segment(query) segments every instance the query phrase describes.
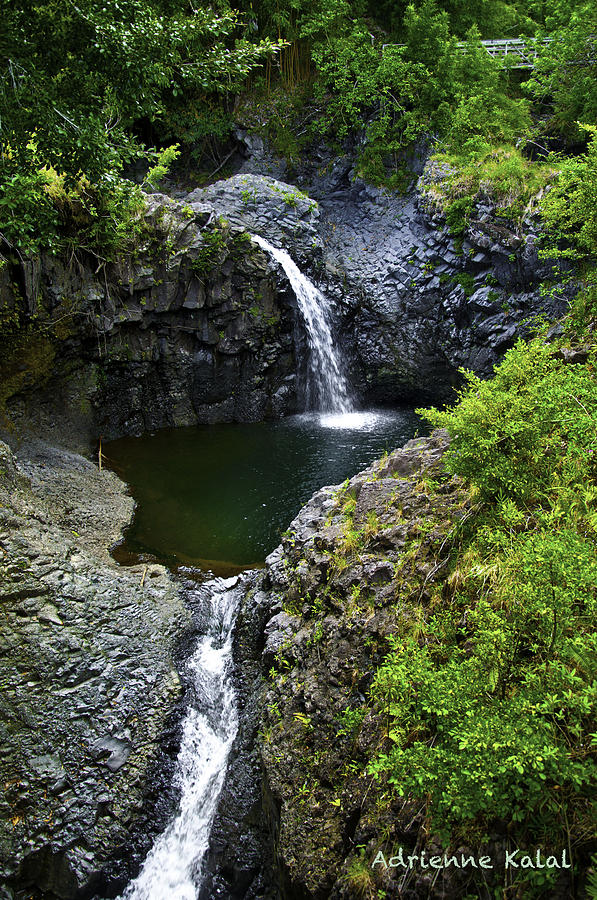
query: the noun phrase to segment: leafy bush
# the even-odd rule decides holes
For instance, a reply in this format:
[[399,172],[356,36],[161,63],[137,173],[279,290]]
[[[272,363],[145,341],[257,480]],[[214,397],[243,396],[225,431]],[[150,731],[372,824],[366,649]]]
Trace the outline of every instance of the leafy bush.
[[492,380],[485,381],[471,373],[466,373],[467,386],[462,393],[458,406],[445,412],[427,411],[425,416],[435,427],[447,427],[453,437],[447,463],[451,470],[469,479],[478,489],[483,499],[508,498],[521,503],[540,503],[556,491],[560,498],[565,485],[593,481],[597,473],[595,419],[597,415],[597,393],[594,374],[584,366],[571,366],[555,356],[552,348],[537,339],[528,345],[520,340],[506,355]]
[[[553,164],[558,166],[559,172],[552,189],[543,199],[541,211],[547,227],[547,248],[543,254],[549,256],[567,256],[584,263],[594,263],[597,245],[597,127],[585,125],[581,126],[590,136],[587,152],[581,156],[565,159],[553,157]],[[556,246],[563,241],[564,245]]]
[[59,214],[47,190],[48,180],[46,173],[42,171],[20,173],[17,168],[6,170],[0,182],[0,227],[2,236],[10,248],[19,248],[25,252],[36,252],[44,246],[51,250],[59,245],[57,233],[60,222]]
[[142,194],[134,184],[115,175],[106,175],[93,185],[82,175],[75,183],[49,166],[45,166],[32,155],[30,171],[22,171],[10,158],[0,165],[0,237],[4,253],[32,254],[43,250],[53,253],[61,252],[67,248],[91,252],[101,259],[111,258],[114,254],[132,249],[142,230],[142,220],[139,214],[143,206]]
[[371,771],[386,777],[399,793],[429,797],[432,825],[449,841],[464,825],[482,830],[498,820],[522,841],[573,847],[575,854],[587,853],[592,826],[597,771],[593,713],[597,690],[597,637],[593,629],[597,607],[597,392],[594,355],[585,365],[566,364],[555,349],[538,338],[510,349],[493,380],[484,382],[469,373],[458,404],[447,411],[428,410],[424,414],[432,425],[448,428],[453,439],[445,461],[449,471],[467,479],[476,491],[480,509],[475,523],[452,554],[450,573],[434,594],[420,636],[397,640],[375,678],[372,695],[389,720],[393,748],[372,762]]
[[[0,186],[5,194],[0,230],[9,244],[25,252],[56,245],[59,218],[80,210],[92,229],[83,236],[83,243],[96,240],[105,232],[106,246],[128,232],[132,188],[125,187],[121,178],[124,166],[142,158],[150,163],[156,154],[146,150],[134,135],[135,127],[144,118],[155,128],[170,120],[180,102],[195,103],[239,89],[247,75],[277,48],[269,39],[251,41],[239,35],[239,16],[229,9],[190,8],[179,0],[106,0],[98,5],[91,0],[69,3],[64,0],[24,1],[18,4],[4,4],[0,52],[0,106],[3,110],[0,132]],[[57,211],[44,188],[44,170],[59,173],[69,202]]]
[[551,38],[550,42],[539,47],[539,57],[526,87],[527,92],[539,103],[549,104],[548,130],[563,133],[568,138],[582,138],[582,131],[578,129],[578,122],[597,123],[597,59],[596,55],[597,11],[593,0],[580,0],[580,2],[560,2],[550,7],[545,33]]

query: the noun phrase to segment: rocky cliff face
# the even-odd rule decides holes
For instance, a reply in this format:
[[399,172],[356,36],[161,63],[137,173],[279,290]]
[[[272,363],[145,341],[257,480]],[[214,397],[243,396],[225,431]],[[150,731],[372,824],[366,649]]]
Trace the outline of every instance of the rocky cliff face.
[[144,827],[157,827],[169,794],[162,797],[156,774],[170,715],[182,692],[174,661],[177,646],[191,626],[190,617],[169,573],[159,565],[124,569],[116,565],[107,551],[132,516],[133,503],[119,479],[76,455],[38,444],[23,450],[21,463],[4,444],[0,444],[0,598],[3,620],[0,642],[0,776],[3,786],[0,829],[0,895],[21,897],[67,898],[91,895],[102,883],[104,869],[114,855],[131,853],[131,827],[148,801],[153,810]]
[[[238,654],[248,656],[252,697],[245,719],[242,754],[234,763],[212,839],[211,863],[219,872],[211,883],[235,897],[271,896],[251,891],[252,879],[263,886],[255,847],[262,847],[261,858],[274,857],[273,896],[284,900],[371,897],[383,890],[385,897],[462,897],[475,888],[467,872],[463,878],[452,870],[432,884],[427,872],[415,869],[409,876],[408,893],[400,893],[401,870],[370,869],[378,848],[434,846],[433,836],[424,834],[424,810],[418,802],[394,796],[390,786],[374,781],[366,766],[388,744],[386,717],[367,700],[373,676],[390,647],[390,635],[416,626],[435,583],[440,582],[459,523],[466,519],[472,501],[462,481],[443,472],[443,454],[449,442],[445,432],[435,432],[430,438],[411,441],[342,485],[322,488],[300,512],[247,595],[239,623]],[[248,760],[245,771],[254,786],[243,786],[239,771]],[[243,872],[246,893],[237,891]],[[242,838],[235,833],[239,821],[243,822]]]
[[[255,230],[272,226],[264,212],[269,189],[258,173],[271,172],[280,197],[297,190],[280,182],[289,181],[318,203],[317,237],[306,263],[339,309],[338,336],[351,363],[351,377],[360,397],[367,403],[391,403],[401,399],[434,400],[451,396],[451,386],[459,382],[458,369],[463,366],[481,375],[490,375],[496,362],[524,330],[526,321],[538,315],[557,316],[562,310],[557,301],[542,297],[538,286],[552,271],[549,263],[537,257],[536,242],[540,223],[529,216],[517,223],[502,219],[489,200],[479,200],[463,235],[452,234],[441,211],[433,202],[433,187],[448,174],[422,157],[411,161],[420,178],[403,197],[368,185],[354,173],[354,153],[337,156],[320,146],[293,165],[274,154],[259,138],[243,135],[248,157],[234,183],[244,183],[244,195],[253,199],[245,205],[232,198],[224,182],[208,191],[235,221],[246,223],[249,217]],[[293,253],[294,239],[287,229],[275,235]],[[260,197],[261,217],[254,219],[251,204]],[[308,258],[306,243],[299,240],[297,250]]]
[[[147,200],[146,239],[134,257],[100,269],[82,254],[69,262],[48,256],[28,262],[15,274],[3,269],[2,298],[5,316],[20,314],[24,329],[5,338],[2,365],[2,400],[15,426],[27,426],[55,441],[87,445],[102,435],[107,438],[169,426],[222,421],[251,421],[285,414],[296,409],[293,292],[278,288],[266,258],[242,230],[232,228],[209,212],[155,194]],[[11,274],[21,278],[21,284],[11,281]]]
[[557,303],[540,295],[539,284],[550,268],[539,262],[535,248],[536,224],[529,219],[517,227],[499,220],[490,204],[478,204],[463,237],[455,238],[432,202],[433,186],[446,174],[427,164],[416,189],[401,197],[367,185],[353,174],[351,157],[334,158],[322,151],[292,175],[307,193],[288,183],[253,173],[269,165],[263,150],[252,154],[240,174],[174,200],[156,194],[148,199],[146,239],[134,257],[100,269],[83,255],[66,261],[46,256],[23,264],[18,271],[0,273],[4,319],[18,311],[28,333],[4,342],[0,398],[15,423],[64,440],[65,424],[81,446],[99,438],[200,422],[249,421],[285,415],[301,407],[296,375],[306,357],[306,341],[287,279],[250,240],[248,233],[259,234],[288,251],[334,301],[334,334],[344,352],[355,394],[365,404],[449,398],[463,365],[485,376],[536,314],[557,315]]
[[280,548],[268,558],[264,586],[268,589],[272,610],[279,610],[267,624],[264,661],[268,681],[265,690],[261,748],[266,792],[278,814],[276,850],[284,898],[349,898],[358,895],[357,876],[363,847],[367,858],[362,874],[367,889],[389,889],[387,874],[377,883],[369,867],[371,850],[383,841],[415,846],[422,820],[421,811],[373,782],[366,765],[384,747],[384,719],[365,702],[375,671],[389,648],[388,637],[399,629],[401,621],[415,623],[432,584],[440,578],[455,524],[466,515],[470,499],[460,480],[444,475],[442,460],[448,437],[440,431],[428,439],[415,439],[341,486],[319,490],[293,522]]

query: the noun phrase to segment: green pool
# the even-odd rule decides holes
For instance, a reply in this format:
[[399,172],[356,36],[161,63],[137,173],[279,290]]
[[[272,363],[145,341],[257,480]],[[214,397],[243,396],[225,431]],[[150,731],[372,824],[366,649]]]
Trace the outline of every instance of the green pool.
[[277,545],[281,534],[312,493],[323,485],[339,483],[359,471],[387,449],[393,449],[412,437],[421,422],[411,408],[390,411],[371,411],[330,416],[304,415],[269,423],[213,425],[164,430],[137,438],[122,438],[104,446],[109,466],[126,480],[137,503],[135,518],[115,556],[124,562],[148,555],[155,556],[172,565],[191,565],[223,576],[260,564]]

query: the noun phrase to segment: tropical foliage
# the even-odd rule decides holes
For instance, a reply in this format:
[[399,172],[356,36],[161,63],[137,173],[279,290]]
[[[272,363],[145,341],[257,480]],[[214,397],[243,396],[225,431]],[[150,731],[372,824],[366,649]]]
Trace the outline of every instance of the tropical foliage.
[[541,336],[509,351],[490,382],[469,374],[458,404],[447,411],[428,410],[425,414],[432,426],[447,427],[453,438],[447,458],[447,471],[465,478],[475,491],[478,514],[463,532],[453,551],[449,574],[436,591],[417,637],[397,638],[385,664],[377,672],[372,693],[391,720],[389,735],[394,748],[375,759],[370,771],[386,776],[400,794],[428,797],[432,824],[449,841],[459,834],[482,834],[493,823],[504,822],[520,842],[587,850],[594,826],[597,741],[594,716],[597,678],[597,640],[594,629],[597,602],[597,383],[594,353],[584,363],[571,364]]
[[[352,133],[362,133],[359,169],[368,180],[398,186],[404,183],[404,151],[419,137],[433,135],[440,149],[465,161],[488,154],[492,147],[530,141],[539,145],[555,133],[587,135],[577,123],[597,124],[595,8],[588,0],[560,0],[545,9],[544,3],[441,0],[375,4],[366,0],[267,0],[257,5],[241,0],[233,7],[225,0],[196,8],[185,0],[108,0],[101,4],[60,0],[2,2],[3,29],[0,35],[0,184],[3,194],[0,228],[6,250],[55,249],[77,239],[100,254],[114,252],[134,231],[140,196],[123,174],[150,165],[157,149],[178,143],[194,160],[211,158],[215,170],[225,156],[234,121],[235,97],[246,91],[248,75],[253,74],[250,92],[270,91],[276,78],[285,91],[286,112],[272,129],[288,131],[288,107],[310,105],[303,140],[321,136],[336,143]],[[500,67],[479,44],[481,39],[522,34],[529,39],[550,36],[551,42],[538,44],[539,60],[529,79]]]
[[[144,121],[165,139],[174,131],[187,141],[216,126],[205,124],[216,98],[239,88],[247,74],[274,49],[268,38],[252,42],[239,35],[238,15],[230,10],[196,9],[178,0],[106,0],[101,5],[88,0],[13,3],[3,0],[0,40],[0,184],[3,194],[0,228],[6,245],[24,250],[58,246],[58,225],[68,221],[78,231],[87,224],[94,244],[119,244],[119,220],[130,220],[138,203],[133,186],[122,178],[124,167],[140,159],[151,159],[151,152],[138,137]],[[181,113],[183,135],[171,123]],[[196,119],[194,132],[188,117]]]

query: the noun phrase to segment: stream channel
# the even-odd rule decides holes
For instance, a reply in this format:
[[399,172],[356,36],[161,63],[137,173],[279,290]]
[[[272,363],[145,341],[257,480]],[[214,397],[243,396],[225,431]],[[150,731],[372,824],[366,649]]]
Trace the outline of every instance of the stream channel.
[[239,713],[235,696],[232,647],[236,615],[243,593],[242,570],[261,566],[301,507],[321,486],[341,483],[381,455],[411,439],[420,422],[411,407],[390,411],[359,411],[354,408],[341,359],[332,336],[333,311],[324,295],[302,274],[286,252],[258,237],[254,240],[283,271],[295,291],[309,349],[309,377],[304,400],[309,412],[276,422],[216,425],[164,430],[138,438],[125,437],[105,446],[106,462],[127,481],[137,504],[134,520],[115,556],[122,562],[156,558],[175,568],[180,565],[202,571],[193,601],[202,608],[205,625],[186,664],[187,704],[175,774],[179,809],[151,849],[137,877],[127,887],[121,900],[195,900],[201,893],[202,867],[231,749],[238,730]]

